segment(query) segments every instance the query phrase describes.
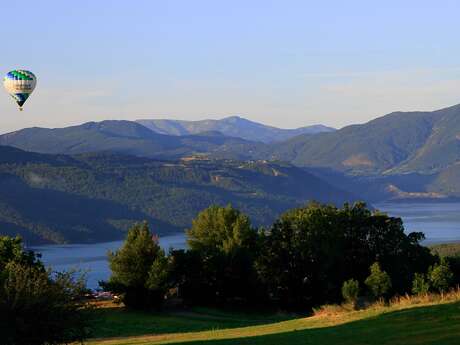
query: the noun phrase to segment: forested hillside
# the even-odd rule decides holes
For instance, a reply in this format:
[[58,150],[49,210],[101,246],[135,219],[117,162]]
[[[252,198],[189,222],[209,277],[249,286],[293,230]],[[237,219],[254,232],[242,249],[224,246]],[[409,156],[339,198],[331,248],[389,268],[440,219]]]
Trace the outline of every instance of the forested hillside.
[[372,174],[421,173],[425,174],[438,172],[457,163],[460,159],[460,105],[431,112],[397,112],[373,120],[365,124],[348,126],[331,133],[324,133],[313,136],[299,136],[275,146],[272,154],[274,158],[282,158],[299,166],[314,166],[327,167],[346,172],[363,175]]
[[239,162],[235,161],[193,159],[174,161],[160,161],[126,155],[103,153],[85,154],[72,156],[29,153],[10,147],[0,147],[0,225],[3,233],[11,234],[20,233],[29,242],[95,242],[121,238],[124,232],[133,222],[147,220],[152,224],[156,232],[163,234],[182,230],[187,227],[198,212],[212,204],[232,204],[249,214],[256,225],[268,224],[283,211],[311,200],[340,204],[358,198],[331,185],[303,170],[287,164],[258,161]]

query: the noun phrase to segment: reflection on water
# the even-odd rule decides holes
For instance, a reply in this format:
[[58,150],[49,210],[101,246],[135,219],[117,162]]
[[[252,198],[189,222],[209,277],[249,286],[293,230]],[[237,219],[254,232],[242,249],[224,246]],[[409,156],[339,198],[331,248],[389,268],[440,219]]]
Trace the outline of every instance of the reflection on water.
[[[373,206],[394,216],[402,217],[407,232],[420,231],[425,233],[427,239],[425,243],[460,241],[460,203],[384,203]],[[36,247],[32,249],[42,253],[44,262],[55,270],[60,271],[72,268],[79,268],[88,271],[88,288],[97,288],[99,280],[107,280],[110,274],[107,259],[107,252],[119,248],[122,242],[116,241],[106,243],[75,245],[52,245]],[[185,239],[184,234],[177,234],[172,236],[167,236],[160,238],[160,244],[166,251],[170,248],[185,248]]]

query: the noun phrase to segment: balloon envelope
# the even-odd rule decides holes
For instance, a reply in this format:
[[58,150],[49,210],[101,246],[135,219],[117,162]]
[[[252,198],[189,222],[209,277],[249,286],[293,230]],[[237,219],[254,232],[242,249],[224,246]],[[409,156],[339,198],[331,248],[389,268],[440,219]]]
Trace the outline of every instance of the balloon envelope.
[[4,79],[4,86],[7,91],[15,100],[21,109],[24,104],[30,95],[34,90],[36,85],[37,79],[35,75],[32,72],[24,70],[15,70],[8,72]]

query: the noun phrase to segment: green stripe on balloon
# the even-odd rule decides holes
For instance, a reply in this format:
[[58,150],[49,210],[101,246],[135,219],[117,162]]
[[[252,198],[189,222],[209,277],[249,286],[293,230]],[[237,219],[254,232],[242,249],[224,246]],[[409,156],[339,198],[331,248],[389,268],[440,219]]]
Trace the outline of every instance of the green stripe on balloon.
[[21,80],[33,80],[33,78],[27,74],[23,72],[18,71],[14,71],[12,72],[14,76],[19,78]]

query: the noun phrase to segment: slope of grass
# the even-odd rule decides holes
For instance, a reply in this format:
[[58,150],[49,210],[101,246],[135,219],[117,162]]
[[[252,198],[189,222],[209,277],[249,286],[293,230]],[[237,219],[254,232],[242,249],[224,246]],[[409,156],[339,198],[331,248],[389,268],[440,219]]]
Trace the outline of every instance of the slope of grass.
[[187,343],[212,345],[243,344],[279,345],[288,344],[336,345],[361,344],[399,344],[403,345],[422,344],[458,344],[460,337],[460,310],[459,293],[457,292],[454,303],[450,297],[440,300],[423,299],[415,301],[401,301],[390,307],[378,306],[362,311],[345,312],[340,310],[323,312],[311,317],[257,325],[225,329],[215,329],[212,322],[208,319],[197,320],[197,316],[188,315],[195,322],[203,322],[202,328],[208,330],[195,332],[190,328],[182,328],[179,333],[172,333],[164,332],[160,329],[155,330],[155,334],[140,336],[105,339],[94,339],[88,343],[95,345],[143,345],[172,343],[177,344],[183,344]]
[[93,337],[97,338],[118,337],[136,336],[148,334],[162,334],[206,331],[208,330],[229,329],[277,322],[288,319],[289,315],[280,314],[278,315],[256,313],[246,314],[239,312],[233,312],[204,308],[195,308],[191,310],[171,312],[147,312],[127,310],[123,308],[112,305],[107,305],[94,311],[92,319],[94,328]]

